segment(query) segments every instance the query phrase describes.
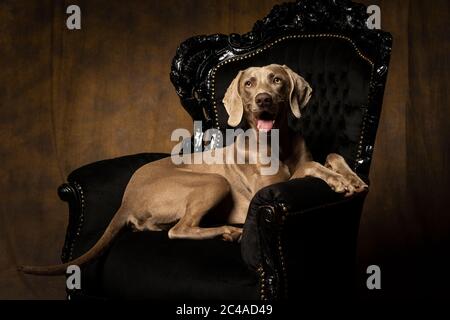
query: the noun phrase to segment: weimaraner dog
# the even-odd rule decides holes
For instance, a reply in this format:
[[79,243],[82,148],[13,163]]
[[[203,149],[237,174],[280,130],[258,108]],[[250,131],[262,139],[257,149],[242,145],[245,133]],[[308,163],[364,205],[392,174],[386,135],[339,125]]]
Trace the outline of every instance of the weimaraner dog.
[[[137,230],[160,230],[169,225],[168,237],[172,239],[204,239],[220,237],[227,241],[239,241],[243,229],[227,225],[216,227],[200,227],[200,221],[211,208],[227,207],[226,220],[227,224],[244,224],[250,201],[257,191],[266,186],[291,179],[310,176],[322,179],[336,192],[349,196],[355,193],[363,191],[367,186],[349,167],[341,155],[331,154],[327,157],[325,165],[314,162],[300,134],[295,134],[287,128],[287,113],[291,112],[296,118],[300,117],[312,94],[311,86],[299,75],[286,66],[273,64],[262,67],[252,67],[239,72],[228,88],[223,100],[224,105],[229,115],[228,124],[234,128],[244,119],[256,135],[264,133],[268,135],[272,129],[279,129],[279,168],[277,173],[272,175],[262,175],[261,170],[267,165],[259,162],[240,164],[229,163],[221,164],[174,164],[170,157],[144,165],[135,172],[125,190],[121,206],[99,240],[87,253],[76,259],[65,264],[43,267],[25,266],[18,268],[25,273],[47,275],[65,274],[67,266],[85,264],[103,252],[122,228],[128,225]],[[252,151],[238,143],[233,143],[223,149],[243,155],[247,159],[252,155]],[[232,205],[221,205],[225,201],[230,202],[231,198]]]

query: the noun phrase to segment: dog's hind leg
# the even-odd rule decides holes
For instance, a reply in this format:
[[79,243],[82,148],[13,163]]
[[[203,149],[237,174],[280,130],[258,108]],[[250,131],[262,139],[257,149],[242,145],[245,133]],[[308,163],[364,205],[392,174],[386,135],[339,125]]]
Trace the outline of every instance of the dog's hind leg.
[[208,239],[220,236],[227,241],[236,241],[240,239],[243,229],[230,226],[212,227],[207,228],[199,227],[200,222],[203,216],[212,208],[221,202],[230,192],[230,185],[226,179],[218,175],[212,174],[202,176],[202,186],[197,186],[192,193],[188,196],[185,213],[177,223],[169,230],[168,235],[170,239]]

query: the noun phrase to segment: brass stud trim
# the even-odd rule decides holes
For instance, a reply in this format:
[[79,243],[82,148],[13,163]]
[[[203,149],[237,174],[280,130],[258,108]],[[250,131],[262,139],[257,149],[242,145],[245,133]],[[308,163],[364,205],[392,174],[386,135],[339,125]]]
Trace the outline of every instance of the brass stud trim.
[[265,273],[262,266],[261,266],[256,269],[259,276],[260,284],[260,299],[263,300],[267,300],[266,290],[265,285]]
[[[80,214],[78,223],[76,227],[76,231],[75,235],[78,237],[80,235],[84,222],[85,199],[85,198],[82,186],[75,181],[73,182],[72,182],[80,197]],[[68,256],[69,261],[73,260],[73,253],[76,240],[77,239],[73,238],[70,244],[69,251],[69,258]]]
[[279,232],[277,237],[278,241],[279,258],[283,275],[284,283],[284,296],[287,297],[288,292],[287,269],[285,263],[284,247],[283,244],[282,237],[284,225],[288,214],[288,210],[287,206],[283,203],[279,203],[278,209],[279,208],[281,208],[281,220],[279,228]]

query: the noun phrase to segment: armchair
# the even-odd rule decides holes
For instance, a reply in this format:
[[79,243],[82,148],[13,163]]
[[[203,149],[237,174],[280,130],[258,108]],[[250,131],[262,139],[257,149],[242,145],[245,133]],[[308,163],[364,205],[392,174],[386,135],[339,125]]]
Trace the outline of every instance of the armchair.
[[[271,300],[292,297],[314,297],[351,295],[352,290],[358,227],[365,193],[346,198],[335,193],[321,180],[308,177],[269,186],[259,191],[250,204],[241,243],[228,243],[217,239],[197,241],[191,240],[169,240],[166,232],[123,232],[102,257],[82,268],[82,289],[67,291],[71,299],[102,298],[207,299],[232,299]],[[341,154],[358,175],[367,181],[386,80],[392,41],[390,34],[379,30],[368,30],[366,6],[346,0],[301,0],[276,6],[263,20],[256,22],[250,33],[192,37],[181,44],[174,58],[170,76],[183,106],[195,121],[201,121],[204,130],[214,128],[223,131],[227,128],[227,114],[222,102],[226,88],[238,71],[251,66],[262,66],[272,63],[285,64],[306,78],[313,88],[314,94],[300,121],[291,121],[289,125],[302,132],[315,160],[323,162],[328,153],[335,152]],[[120,204],[124,190],[131,176],[140,166],[169,155],[144,153],[89,164],[72,172],[58,191],[60,198],[69,204],[70,217],[62,257],[63,262],[79,257],[98,240]]]

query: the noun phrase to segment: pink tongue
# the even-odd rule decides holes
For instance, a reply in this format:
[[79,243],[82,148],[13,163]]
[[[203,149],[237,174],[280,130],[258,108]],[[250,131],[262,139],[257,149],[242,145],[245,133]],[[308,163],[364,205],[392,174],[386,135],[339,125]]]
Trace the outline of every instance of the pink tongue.
[[257,128],[260,130],[264,130],[268,131],[272,129],[273,127],[273,121],[271,120],[258,120],[257,123]]

